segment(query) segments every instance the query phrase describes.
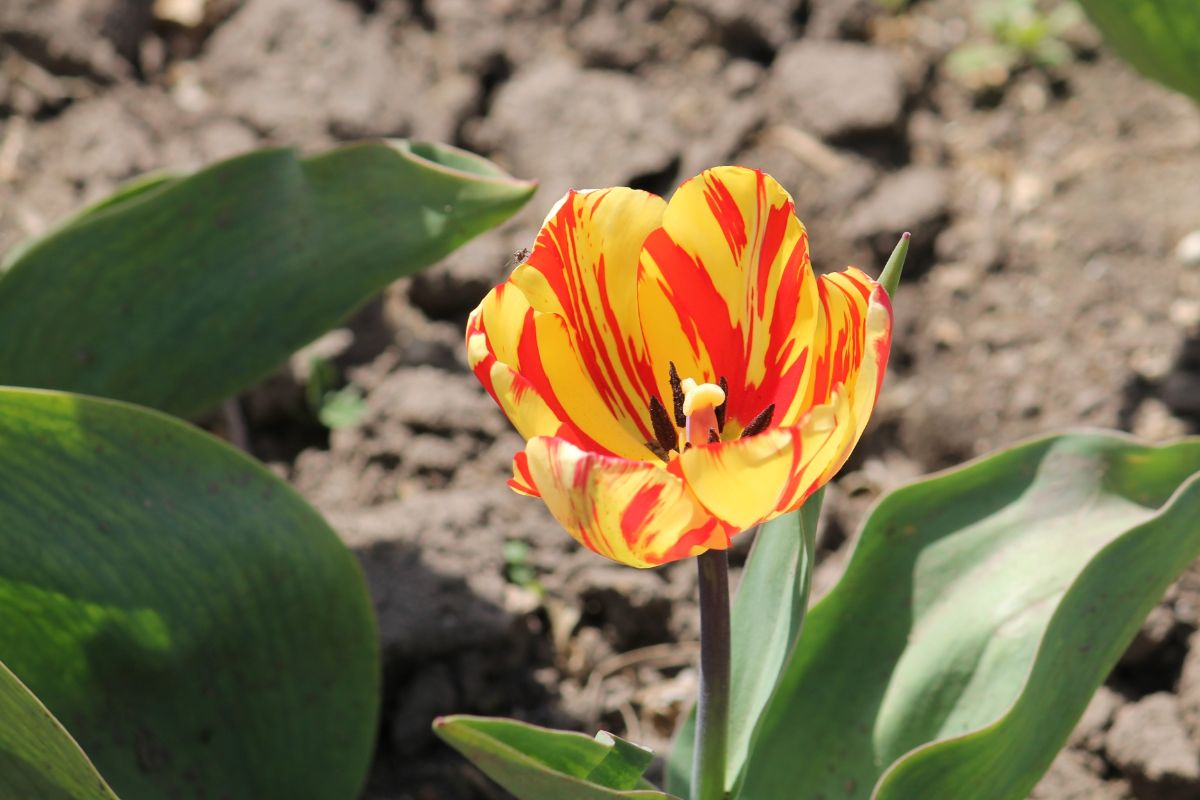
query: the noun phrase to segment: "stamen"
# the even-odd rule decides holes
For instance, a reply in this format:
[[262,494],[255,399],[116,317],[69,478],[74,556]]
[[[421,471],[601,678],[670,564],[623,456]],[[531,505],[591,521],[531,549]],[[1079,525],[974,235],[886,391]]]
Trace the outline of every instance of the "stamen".
[[669,377],[673,400],[674,410],[674,415],[676,427],[681,428],[685,427],[686,423],[686,418],[683,411],[684,395],[679,374],[675,365],[673,362],[669,362]]
[[718,431],[722,433],[725,424],[727,403],[729,394],[728,383],[725,377],[721,376],[719,380],[719,385],[726,398],[720,405],[716,407],[715,411],[718,424]]
[[649,404],[650,417],[657,441],[665,453],[678,448],[678,433],[661,401],[655,396],[651,396]]
[[712,428],[709,428],[708,433],[708,440],[710,444],[720,442],[720,436],[716,429]]
[[775,403],[771,403],[750,422],[742,431],[741,438],[757,435],[767,428],[771,421],[775,407]]

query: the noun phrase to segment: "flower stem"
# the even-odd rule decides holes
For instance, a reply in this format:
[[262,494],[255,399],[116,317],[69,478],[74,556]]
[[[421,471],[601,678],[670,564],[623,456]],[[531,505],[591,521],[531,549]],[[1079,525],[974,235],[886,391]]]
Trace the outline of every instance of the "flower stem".
[[723,550],[710,550],[698,557],[699,575],[701,643],[699,693],[697,705],[695,744],[692,774],[692,800],[723,800],[725,793],[726,754],[729,722],[730,666],[731,659],[730,636],[730,609],[727,553]]

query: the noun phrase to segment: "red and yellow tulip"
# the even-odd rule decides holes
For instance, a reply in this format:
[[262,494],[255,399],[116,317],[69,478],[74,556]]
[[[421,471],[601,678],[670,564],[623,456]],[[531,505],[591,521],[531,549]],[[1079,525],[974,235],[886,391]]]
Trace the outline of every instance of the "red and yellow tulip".
[[728,547],[733,534],[797,508],[840,469],[859,438],[876,401],[889,354],[892,320],[889,298],[881,286],[857,268],[818,277],[812,271],[805,232],[787,192],[770,176],[752,169],[719,166],[684,183],[669,200],[627,187],[569,192],[549,213],[525,262],[486,296],[467,322],[467,347],[473,371],[528,443],[514,459],[513,489],[540,498],[573,537],[598,554],[642,568]]

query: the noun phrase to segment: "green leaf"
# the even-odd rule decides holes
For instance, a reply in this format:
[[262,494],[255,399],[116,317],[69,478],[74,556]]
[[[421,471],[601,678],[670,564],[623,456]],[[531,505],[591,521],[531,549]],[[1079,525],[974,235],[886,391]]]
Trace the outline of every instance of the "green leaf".
[[800,642],[757,732],[739,798],[754,800],[836,798],[890,800],[969,797],[973,800],[1023,800],[1053,759],[1089,700],[1168,585],[1200,551],[1200,439],[1154,448],[1114,434],[1080,432],[1027,443],[898,490],[882,500],[870,516],[842,582],[809,614]]
[[653,757],[650,751],[603,732],[594,739],[578,733],[551,730],[512,720],[459,715],[440,718],[434,722],[435,733],[520,800],[612,800],[617,797],[632,800],[672,800],[672,796],[656,790],[641,777]]
[[351,428],[360,424],[366,413],[367,409],[365,399],[361,391],[355,385],[348,385],[339,390],[327,393],[321,400],[318,410],[318,420],[329,429]]
[[58,721],[24,685],[0,661],[0,798],[37,798],[41,800],[118,800],[83,752]]
[[[726,774],[729,785],[733,786],[746,759],[755,726],[795,646],[806,611],[811,584],[812,562],[816,529],[824,493],[822,488],[799,510],[763,525],[757,534],[734,600],[731,619],[732,657],[731,669],[730,724]],[[690,796],[691,766],[694,753],[695,715],[694,708],[676,735],[667,771],[667,789],[683,797]]]
[[910,244],[911,232],[904,232],[887,261],[880,277],[880,283],[891,298],[895,297],[906,260]]
[[297,797],[342,800],[358,792],[373,750],[378,703],[377,638],[364,581],[353,557],[323,520],[289,486],[240,452],[177,419],[121,403],[53,392],[0,388],[0,657],[69,729],[114,789],[127,800],[202,797],[248,798]]
[[1145,75],[1200,102],[1200,4],[1193,0],[1079,0],[1094,24],[1101,30],[1107,43],[1123,58]]
[[202,412],[261,379],[297,349],[332,328],[390,282],[432,264],[474,236],[508,218],[530,198],[534,185],[507,177],[488,161],[449,147],[398,141],[357,143],[303,160],[287,149],[259,151],[225,161],[186,177],[151,176],[81,213],[55,231],[19,249],[0,276],[0,374],[7,384],[68,390],[128,400],[187,417]]

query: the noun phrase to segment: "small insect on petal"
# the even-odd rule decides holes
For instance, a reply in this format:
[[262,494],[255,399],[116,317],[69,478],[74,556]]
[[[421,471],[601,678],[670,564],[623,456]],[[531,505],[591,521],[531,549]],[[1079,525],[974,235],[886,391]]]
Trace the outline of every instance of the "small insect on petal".
[[772,420],[775,404],[770,404],[751,421],[744,429],[740,437],[744,438],[756,435],[765,430]]
[[716,429],[712,428],[709,428],[708,433],[708,442],[711,444],[720,442],[720,436]]
[[510,256],[508,266],[510,270],[525,263],[529,258],[531,254],[530,248],[522,248]]

